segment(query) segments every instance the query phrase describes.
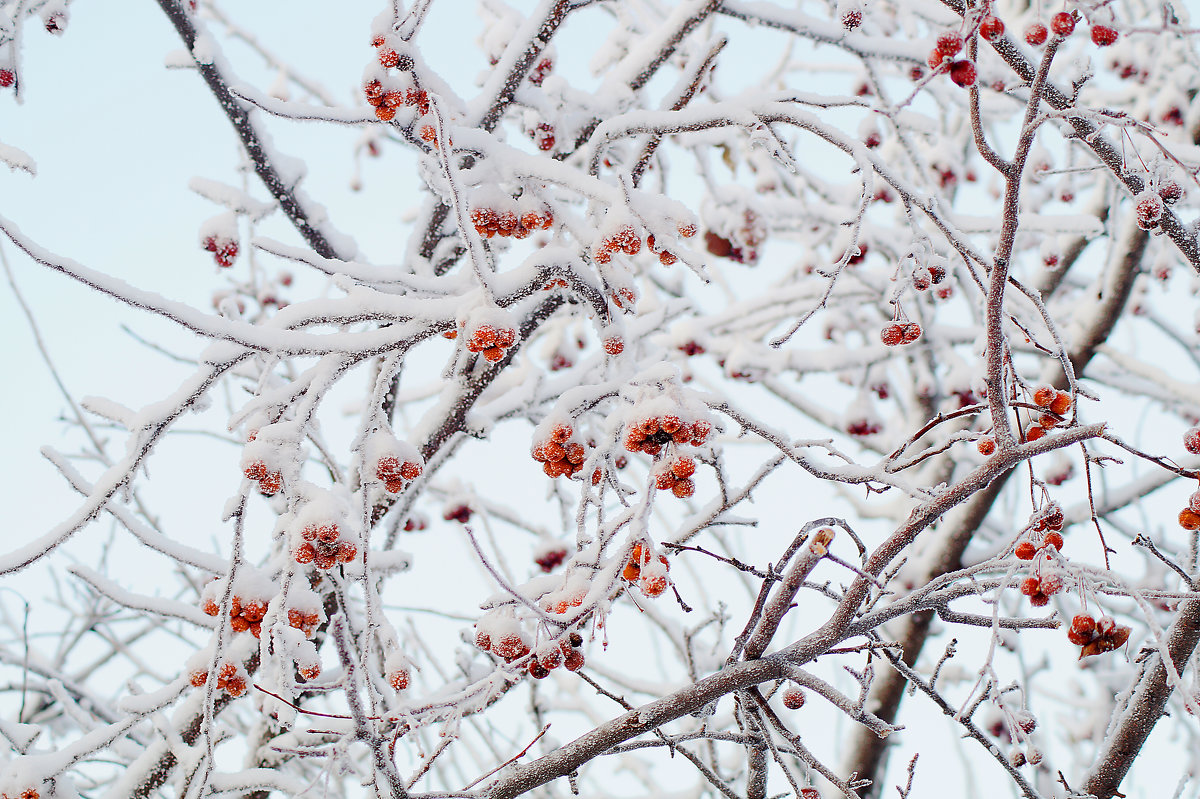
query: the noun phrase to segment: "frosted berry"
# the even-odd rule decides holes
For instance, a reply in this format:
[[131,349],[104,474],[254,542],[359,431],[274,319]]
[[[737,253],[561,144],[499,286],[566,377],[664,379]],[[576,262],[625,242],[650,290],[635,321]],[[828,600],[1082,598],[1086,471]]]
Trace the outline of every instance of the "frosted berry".
[[1074,30],[1076,22],[1074,15],[1065,11],[1054,14],[1051,20],[1051,29],[1056,36],[1065,37],[1071,35]]
[[1014,553],[1017,558],[1021,560],[1032,560],[1036,554],[1036,547],[1031,541],[1021,541],[1016,547]]
[[979,33],[986,41],[994,41],[1000,37],[1005,32],[1005,25],[999,18],[990,15],[985,17],[980,21]]
[[913,343],[920,339],[922,333],[922,329],[920,325],[916,323],[911,322],[902,326],[902,344],[908,344]]
[[1044,539],[1044,546],[1048,547],[1052,547],[1057,551],[1062,551],[1064,544],[1063,536],[1059,533],[1054,531],[1047,533]]
[[1183,439],[1184,447],[1189,453],[1196,454],[1200,454],[1200,426],[1194,426],[1185,433]]
[[1181,511],[1178,516],[1178,522],[1183,529],[1190,531],[1200,529],[1200,515],[1188,507]]
[[961,35],[954,31],[947,31],[938,36],[935,48],[938,53],[945,57],[952,57],[961,51],[964,45],[964,41]]
[[784,691],[782,700],[785,707],[789,709],[794,710],[801,708],[805,703],[806,698],[804,693],[799,687],[790,687]]
[[861,25],[863,16],[861,10],[857,9],[853,9],[845,12],[841,18],[841,23],[847,31],[853,31]]
[[1162,198],[1158,193],[1151,190],[1145,190],[1137,195],[1134,199],[1137,226],[1143,230],[1150,230],[1157,226],[1163,215],[1165,208]]
[[904,329],[900,324],[894,323],[886,326],[881,330],[880,337],[883,344],[887,346],[897,346],[903,342],[904,334]]
[[604,339],[603,347],[606,353],[613,356],[620,355],[623,351],[624,347],[623,340],[619,337],[612,337]]
[[385,68],[389,69],[395,67],[399,64],[399,56],[396,51],[389,49],[385,49],[379,51],[379,63]]
[[410,676],[407,670],[403,669],[396,669],[386,676],[392,688],[398,692],[407,689],[410,683]]
[[565,561],[567,554],[567,549],[560,547],[556,547],[541,554],[535,558],[535,563],[540,567],[542,571],[548,573]]
[[1044,437],[1046,430],[1040,426],[1032,426],[1026,431],[1025,438],[1025,442],[1032,442]]
[[950,78],[957,85],[965,88],[973,86],[977,81],[977,70],[974,62],[964,59],[953,62],[950,68]]
[[1050,410],[1054,413],[1060,416],[1065,416],[1070,410],[1072,406],[1072,399],[1070,393],[1063,391],[1058,391],[1049,406]]
[[1183,197],[1183,190],[1181,184],[1173,180],[1169,180],[1160,185],[1158,193],[1165,204],[1172,205]]
[[1095,45],[1103,47],[1109,46],[1115,43],[1118,38],[1118,33],[1114,28],[1104,25],[1094,25],[1091,29],[1091,39]]
[[1048,37],[1048,28],[1043,24],[1039,22],[1032,24],[1026,28],[1024,36],[1026,42],[1033,46],[1039,46],[1045,43]]
[[1055,398],[1057,393],[1055,389],[1048,385],[1041,385],[1036,388],[1033,395],[1033,402],[1040,407],[1047,408],[1051,405]]
[[980,453],[985,456],[990,456],[995,452],[996,446],[994,441],[991,437],[987,437],[979,440],[977,444],[977,448]]
[[4,69],[0,69],[0,88],[10,88],[15,82],[15,74],[10,70]]

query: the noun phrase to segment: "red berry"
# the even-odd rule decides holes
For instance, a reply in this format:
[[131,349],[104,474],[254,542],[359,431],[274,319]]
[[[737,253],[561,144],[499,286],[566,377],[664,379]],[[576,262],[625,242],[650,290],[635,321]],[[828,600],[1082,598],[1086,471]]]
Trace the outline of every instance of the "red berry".
[[895,346],[902,343],[904,336],[904,328],[899,324],[893,323],[883,328],[880,335],[882,343],[888,346]]
[[923,330],[919,324],[910,322],[902,327],[902,343],[907,344],[913,343],[920,339]]
[[1025,437],[1026,442],[1033,442],[1043,437],[1046,433],[1045,428],[1038,426],[1034,426],[1027,431]]
[[801,689],[797,687],[790,687],[783,692],[783,703],[786,708],[793,710],[801,708],[805,702],[805,695]]
[[1052,18],[1051,23],[1051,28],[1054,34],[1061,37],[1069,36],[1073,31],[1075,27],[1075,18],[1072,13],[1064,11],[1056,13]]
[[985,456],[989,456],[994,453],[996,448],[994,440],[989,437],[978,440],[977,448],[980,453]]
[[396,51],[389,49],[387,50],[379,51],[379,63],[385,68],[392,68],[397,66],[399,62],[399,56]]
[[979,33],[986,41],[993,41],[1000,37],[1005,32],[1005,25],[999,18],[990,15],[985,17],[980,21]]
[[1070,629],[1084,635],[1090,636],[1096,630],[1096,622],[1090,615],[1084,614],[1078,614],[1072,618]]
[[1163,183],[1159,188],[1159,195],[1165,204],[1169,205],[1173,204],[1183,197],[1183,187],[1177,182],[1172,179]]
[[1185,449],[1190,453],[1195,454],[1200,454],[1200,426],[1196,426],[1189,429],[1185,434],[1183,440]]
[[1033,46],[1039,46],[1045,43],[1048,37],[1048,30],[1044,24],[1039,22],[1031,24],[1026,30],[1024,38],[1027,43]]
[[1152,190],[1147,189],[1137,195],[1134,199],[1137,225],[1141,230],[1150,230],[1157,226],[1163,215],[1165,209],[1163,201],[1160,195]]
[[1064,545],[1064,540],[1061,534],[1057,532],[1048,532],[1044,539],[1044,545],[1054,547],[1057,551],[1061,551]]
[[1022,541],[1015,547],[1014,555],[1021,560],[1032,560],[1035,556],[1036,552],[1036,548],[1032,542],[1028,541]]
[[15,83],[15,74],[10,70],[4,69],[0,69],[0,88],[9,88]]
[[613,356],[619,355],[623,352],[624,346],[622,339],[619,337],[611,337],[604,340],[603,347],[606,353]]
[[945,58],[944,54],[935,48],[930,53],[927,59],[928,66],[935,72],[940,71],[943,66]]
[[975,85],[977,78],[977,70],[974,62],[964,59],[953,62],[950,68],[950,76],[952,81],[957,85],[963,87],[969,87]]
[[1041,593],[1041,581],[1036,577],[1028,577],[1021,582],[1020,587],[1021,593],[1027,596],[1032,596]]
[[1091,38],[1094,44],[1103,47],[1109,46],[1115,43],[1118,37],[1118,33],[1114,28],[1104,25],[1094,25],[1091,29]]
[[1033,395],[1033,402],[1040,407],[1048,408],[1054,400],[1057,392],[1054,388],[1048,385],[1041,385],[1036,388]]
[[948,31],[940,34],[936,41],[936,50],[944,56],[952,57],[962,50],[964,43],[962,36],[958,33],[954,31]]
[[393,689],[397,691],[403,691],[410,685],[410,676],[406,669],[398,669],[387,676],[388,680]]
[[1065,391],[1057,391],[1049,407],[1052,412],[1060,416],[1064,416],[1070,411],[1072,404],[1071,395]]

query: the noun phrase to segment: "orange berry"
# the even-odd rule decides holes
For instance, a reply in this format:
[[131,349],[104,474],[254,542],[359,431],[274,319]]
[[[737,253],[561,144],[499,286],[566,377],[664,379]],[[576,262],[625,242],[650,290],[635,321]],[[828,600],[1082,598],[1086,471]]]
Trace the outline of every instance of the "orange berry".
[[1036,553],[1036,548],[1032,542],[1028,541],[1021,541],[1016,547],[1014,553],[1017,558],[1021,560],[1032,560]]
[[989,456],[995,452],[996,446],[994,441],[991,437],[986,437],[979,440],[977,444],[977,448],[980,453],[985,456]]
[[1200,529],[1200,515],[1189,508],[1186,508],[1178,514],[1178,522],[1183,529],[1190,531]]
[[482,353],[484,357],[488,362],[495,363],[501,360],[505,357],[505,350],[502,348],[497,346],[485,349]]
[[395,117],[395,108],[381,104],[375,108],[375,114],[380,121],[389,122]]
[[1049,408],[1057,394],[1056,390],[1052,387],[1048,385],[1040,385],[1035,390],[1033,396],[1033,402],[1040,407]]
[[671,471],[676,477],[681,479],[690,477],[694,474],[696,466],[693,458],[685,456],[676,459],[671,466]]
[[1051,413],[1047,413],[1040,416],[1037,421],[1040,426],[1048,430],[1054,428],[1060,421],[1058,417]]
[[267,474],[267,470],[265,464],[260,460],[249,465],[244,471],[245,476],[249,479],[256,481],[261,481]]
[[270,472],[259,481],[260,491],[263,495],[271,496],[278,492],[282,487],[282,476],[280,472]]
[[675,496],[681,499],[691,497],[694,493],[695,487],[694,482],[690,479],[684,479],[676,482],[671,490]]
[[1065,391],[1058,391],[1056,394],[1049,407],[1052,412],[1060,416],[1065,416],[1070,410],[1072,406],[1072,399],[1070,394]]
[[1034,426],[1027,430],[1025,437],[1026,442],[1033,442],[1043,437],[1046,432],[1045,428],[1038,426]]
[[190,673],[189,680],[190,684],[194,687],[201,687],[206,683],[208,674],[207,671],[202,670],[198,670]]
[[1064,542],[1063,536],[1057,532],[1048,532],[1044,539],[1044,546],[1052,546],[1055,550],[1059,551],[1063,550]]
[[624,346],[622,339],[618,337],[612,337],[604,340],[603,347],[606,353],[612,356],[620,355],[623,352]]
[[321,672],[321,668],[319,664],[309,664],[298,668],[297,671],[300,677],[307,682],[317,678]]

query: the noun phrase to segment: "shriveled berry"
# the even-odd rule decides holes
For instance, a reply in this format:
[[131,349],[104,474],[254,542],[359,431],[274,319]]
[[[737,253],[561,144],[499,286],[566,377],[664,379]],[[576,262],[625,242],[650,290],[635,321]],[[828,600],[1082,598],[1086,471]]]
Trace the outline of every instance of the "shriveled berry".
[[902,326],[902,344],[910,344],[919,340],[922,334],[922,329],[920,325],[916,323],[911,322]]

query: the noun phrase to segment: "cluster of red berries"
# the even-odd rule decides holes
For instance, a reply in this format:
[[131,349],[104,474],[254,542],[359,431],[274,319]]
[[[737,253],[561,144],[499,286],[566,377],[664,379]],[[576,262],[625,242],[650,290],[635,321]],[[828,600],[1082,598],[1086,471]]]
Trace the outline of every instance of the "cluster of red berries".
[[927,60],[928,65],[935,72],[946,71],[955,84],[964,87],[973,86],[977,80],[977,70],[974,62],[968,59],[957,59],[953,58],[963,49],[964,43],[963,37],[957,31],[947,31],[938,36],[934,48],[930,53]]
[[706,353],[705,347],[699,343],[693,340],[690,340],[676,348],[689,357],[690,357]]
[[[226,662],[218,669],[216,686],[218,690],[224,689],[231,697],[238,697],[245,693],[247,686],[247,676],[242,668],[233,663]],[[190,684],[195,687],[201,687],[207,682],[208,672],[204,670],[196,670],[190,676]]]
[[[239,595],[235,595],[231,598],[230,607],[230,626],[234,632],[243,632],[249,630],[255,638],[259,638],[261,633],[261,622],[266,613],[268,601],[260,599],[244,600]],[[220,615],[220,609],[218,604],[214,599],[210,598],[205,601],[203,609],[206,614],[214,617]]]
[[582,443],[574,439],[574,432],[571,426],[560,423],[553,426],[548,436],[534,445],[531,451],[533,459],[543,464],[543,470],[548,477],[555,478],[561,476],[572,477],[581,469],[586,457],[586,450]]
[[881,329],[880,336],[882,343],[887,346],[894,346],[913,343],[919,340],[922,334],[922,328],[918,323],[910,322],[893,322]]
[[378,459],[376,467],[376,477],[384,482],[386,490],[390,493],[399,493],[409,483],[417,478],[422,472],[421,464],[408,460],[403,461],[395,455],[386,455]]
[[784,706],[791,710],[796,710],[801,708],[805,704],[806,696],[802,689],[796,686],[790,686],[782,693],[782,701]]
[[536,86],[541,86],[545,78],[549,73],[553,67],[553,60],[545,56],[535,65],[529,74],[529,81]]
[[663,445],[670,443],[703,446],[712,431],[712,424],[703,418],[691,423],[684,422],[679,416],[668,414],[663,416],[650,417],[636,423],[628,423],[625,432],[624,447],[631,452],[642,452],[657,457]]
[[205,250],[213,254],[215,262],[221,267],[230,267],[239,253],[239,245],[235,240],[213,235],[204,238],[202,245]]
[[659,490],[670,490],[677,497],[682,499],[692,496],[695,490],[695,484],[691,478],[697,468],[694,459],[688,456],[678,456],[661,464],[659,471],[655,475],[655,487]]
[[1045,435],[1047,431],[1057,426],[1070,411],[1073,403],[1070,393],[1065,391],[1057,390],[1047,385],[1043,385],[1034,390],[1033,403],[1041,408],[1046,409],[1049,413],[1043,413],[1037,420],[1037,425],[1029,428],[1025,434],[1025,441],[1036,441]]
[[456,521],[465,525],[470,519],[473,511],[469,505],[461,503],[447,507],[443,514],[443,519],[447,521]]
[[851,435],[858,436],[867,436],[874,435],[880,432],[881,428],[878,422],[872,419],[860,418],[849,422],[846,427],[846,432]]
[[670,583],[667,575],[669,563],[665,556],[659,555],[655,559],[649,547],[637,541],[633,546],[628,560],[622,570],[622,578],[631,584],[637,584],[642,593],[647,597],[654,598],[662,594]]
[[[1041,21],[1033,23],[1026,28],[1024,36],[1026,42],[1032,46],[1041,46],[1047,41],[1052,31],[1056,37],[1064,38],[1071,35],[1074,31],[1077,20],[1076,16],[1070,12],[1057,12],[1052,18],[1049,29]],[[1090,35],[1094,44],[1102,47],[1112,45],[1119,38],[1116,30],[1110,26],[1097,24],[1092,26]]]
[[1080,614],[1073,617],[1067,636],[1072,643],[1081,646],[1080,658],[1102,654],[1116,649],[1125,644],[1131,633],[1131,628],[1116,624],[1114,618],[1103,616],[1098,620],[1087,614]]
[[542,603],[543,609],[548,613],[564,615],[573,607],[580,607],[587,594],[586,587],[576,586],[572,589],[564,590],[544,599]]
[[632,226],[624,226],[612,234],[603,238],[593,254],[593,259],[598,263],[604,264],[610,262],[613,253],[618,250],[630,256],[635,255],[641,250],[642,240]]
[[288,609],[287,614],[289,626],[302,632],[306,638],[310,638],[314,635],[317,628],[321,622],[321,615],[315,612],[308,612],[298,609]]
[[583,643],[583,638],[577,631],[571,631],[565,638],[558,642],[549,642],[539,647],[530,660],[528,669],[530,675],[536,679],[544,679],[552,670],[561,666],[572,672],[577,671],[584,665],[585,661],[581,648]]
[[1031,606],[1040,607],[1047,605],[1051,596],[1061,590],[1064,586],[1064,581],[1060,573],[1050,572],[1039,576],[1031,576],[1022,581],[1020,585],[1020,592],[1029,597]]
[[394,117],[398,108],[404,106],[416,107],[419,115],[426,115],[430,109],[428,93],[424,90],[411,87],[404,91],[394,90],[386,90],[381,82],[377,79],[373,79],[364,85],[364,94],[367,101],[375,110],[376,117],[382,121],[391,121]]
[[1056,551],[1061,551],[1064,545],[1064,540],[1060,532],[1050,531],[1045,534],[1040,545],[1028,540],[1022,541],[1015,546],[1014,555],[1021,560],[1033,560],[1039,552],[1045,552],[1047,558],[1051,557],[1051,553],[1047,551],[1051,547]]
[[6,69],[0,69],[0,88],[8,88],[14,85],[15,81],[15,74],[13,71]]
[[[1033,532],[1061,532],[1065,525],[1065,515],[1061,506],[1056,501],[1051,501],[1038,511],[1033,519],[1031,528]],[[1061,544],[1056,544],[1056,548],[1061,549]]]
[[947,275],[945,267],[936,264],[928,267],[922,266],[913,269],[911,278],[914,289],[921,291],[927,291],[931,286],[943,283]]
[[495,634],[481,627],[477,631],[475,639],[476,646],[486,652],[490,652],[510,663],[530,653],[530,647],[526,637],[517,624],[513,621]]
[[353,561],[357,553],[356,543],[341,538],[341,533],[336,523],[321,525],[309,525],[303,528],[299,534],[300,542],[292,554],[296,562],[302,564],[315,563],[317,568],[325,570],[330,569],[339,562],[344,564]]
[[506,351],[516,342],[516,330],[509,328],[497,328],[488,324],[481,324],[472,331],[466,345],[468,351],[474,353],[481,353],[487,361],[494,363],[504,358]]
[[278,493],[282,486],[282,472],[269,470],[264,461],[255,461],[244,468],[244,473],[247,478],[259,483],[259,490],[263,495],[270,496]]
[[553,226],[553,214],[548,207],[543,206],[539,208],[532,207],[523,210],[511,208],[499,209],[488,207],[476,207],[471,212],[471,221],[479,235],[488,238],[496,236],[523,239],[538,229],[547,230]]
[[554,148],[556,141],[555,131],[554,126],[546,122],[539,122],[529,133],[530,138],[534,140],[539,150],[544,151],[549,151]]
[[1150,189],[1146,189],[1134,197],[1136,225],[1142,230],[1148,231],[1153,229],[1159,224],[1165,211],[1164,201],[1160,194]]

